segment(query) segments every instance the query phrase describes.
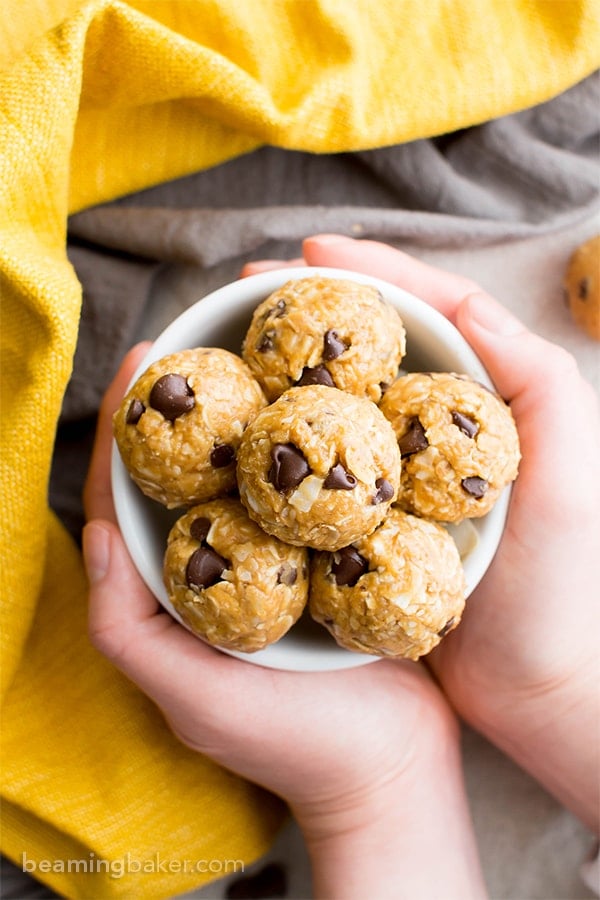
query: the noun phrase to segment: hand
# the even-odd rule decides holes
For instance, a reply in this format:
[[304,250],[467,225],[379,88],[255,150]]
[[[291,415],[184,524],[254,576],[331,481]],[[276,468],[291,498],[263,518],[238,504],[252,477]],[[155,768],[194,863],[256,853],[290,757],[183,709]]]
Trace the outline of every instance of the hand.
[[[463,791],[456,722],[443,698],[424,668],[408,662],[380,661],[355,669],[337,672],[299,673],[270,670],[223,655],[187,632],[162,610],[138,576],[117,529],[110,489],[111,418],[146,347],[140,345],[128,355],[102,403],[93,457],[83,498],[89,523],[84,530],[84,553],[90,581],[89,629],[92,643],[158,704],[172,730],[186,745],[287,799],[305,833],[321,895],[363,898],[368,895],[400,897],[399,878],[407,897],[454,896],[459,898],[484,895]],[[432,844],[441,849],[434,867],[428,860]]]
[[[462,716],[511,754],[591,826],[596,816],[598,643],[597,593],[600,582],[600,556],[597,543],[600,532],[600,433],[596,396],[579,374],[575,361],[565,350],[536,336],[470,280],[432,268],[386,245],[326,234],[305,241],[303,258],[290,264],[323,265],[364,272],[398,284],[433,305],[457,326],[484,363],[502,396],[509,402],[518,427],[523,457],[518,478],[514,486],[506,530],[498,552],[483,581],[469,599],[462,624],[427,658],[451,701]],[[278,260],[247,264],[244,275],[282,265]]]

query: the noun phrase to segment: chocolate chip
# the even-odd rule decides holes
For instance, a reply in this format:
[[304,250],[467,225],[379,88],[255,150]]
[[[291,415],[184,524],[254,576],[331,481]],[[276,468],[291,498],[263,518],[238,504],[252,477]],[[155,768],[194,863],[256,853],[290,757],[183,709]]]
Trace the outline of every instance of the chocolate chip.
[[390,482],[383,478],[378,478],[375,482],[376,491],[371,501],[374,506],[380,503],[389,501],[394,495],[394,489]]
[[277,574],[277,584],[282,584],[290,586],[296,583],[297,579],[297,569],[289,563],[284,563],[280,568]]
[[474,438],[479,430],[479,424],[470,417],[455,410],[456,411],[452,411],[452,416],[453,424],[457,426],[467,437]]
[[338,586],[354,586],[362,575],[368,570],[368,562],[353,546],[347,546],[335,552],[332,556],[331,571]]
[[455,621],[455,617],[454,616],[449,619],[438,633],[438,637],[443,637],[451,630],[454,625]]
[[283,317],[286,313],[287,309],[286,302],[281,298],[274,307],[269,310],[268,315],[274,318],[279,318]]
[[227,444],[221,444],[214,446],[210,454],[210,462],[213,468],[223,468],[231,464],[235,459],[236,454],[234,446]]
[[130,404],[126,416],[126,424],[136,425],[137,424],[145,410],[144,404],[138,399],[134,398]]
[[198,517],[190,524],[190,536],[195,540],[201,543],[206,539],[211,526],[211,521],[206,517]]
[[489,486],[486,480],[478,476],[473,476],[462,479],[461,485],[465,492],[477,499],[481,499],[485,494]]
[[322,356],[323,360],[329,361],[337,358],[348,349],[349,345],[339,338],[338,333],[334,330],[331,329],[324,333],[324,343]]
[[578,298],[584,301],[588,299],[590,286],[590,278],[586,276],[579,281],[578,288]]
[[285,871],[281,865],[274,863],[267,865],[255,874],[239,878],[233,881],[227,886],[225,895],[228,900],[274,900],[285,897],[287,893],[287,880]]
[[273,340],[275,333],[274,331],[267,331],[262,334],[259,339],[256,345],[256,351],[262,353],[267,352],[273,350],[274,346],[274,342]]
[[220,580],[223,572],[230,567],[230,563],[222,557],[213,549],[209,547],[201,547],[193,552],[189,559],[186,569],[186,581],[189,587],[207,588],[213,585]]
[[323,484],[323,489],[334,490],[353,490],[357,484],[357,480],[355,476],[344,468],[342,464],[339,463],[331,468]]
[[320,385],[335,387],[335,384],[327,368],[323,365],[319,365],[315,367],[305,367],[300,377],[296,383],[297,386]]
[[310,468],[301,450],[291,443],[274,445],[271,451],[272,464],[268,474],[268,479],[278,492],[283,493],[297,487],[310,472]]
[[165,419],[172,421],[193,409],[195,402],[194,393],[184,377],[179,374],[170,373],[158,378],[151,391],[149,401],[151,406],[163,415]]
[[429,445],[423,426],[418,418],[415,417],[410,420],[408,429],[404,436],[400,438],[398,442],[402,458],[426,449]]

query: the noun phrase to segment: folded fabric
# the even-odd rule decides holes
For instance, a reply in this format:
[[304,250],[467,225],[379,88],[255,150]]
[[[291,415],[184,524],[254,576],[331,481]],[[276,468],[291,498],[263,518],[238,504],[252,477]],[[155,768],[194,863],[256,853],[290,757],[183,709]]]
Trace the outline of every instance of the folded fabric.
[[47,487],[55,430],[74,355],[82,292],[65,253],[67,213],[222,162],[264,143],[321,153],[374,148],[464,127],[547,100],[586,76],[598,65],[598,3],[588,0],[551,4],[484,0],[455,2],[294,0],[259,5],[251,0],[197,0],[189,2],[39,0],[30,4],[9,0],[2,6],[7,35],[0,64],[0,207],[3,217],[0,256],[0,295],[2,299],[2,639],[4,852],[68,897],[165,897],[224,873],[218,862],[253,859],[267,846],[282,816],[280,802],[181,747],[170,735],[157,711],[87,644],[85,624],[85,582],[78,550],[47,508]]

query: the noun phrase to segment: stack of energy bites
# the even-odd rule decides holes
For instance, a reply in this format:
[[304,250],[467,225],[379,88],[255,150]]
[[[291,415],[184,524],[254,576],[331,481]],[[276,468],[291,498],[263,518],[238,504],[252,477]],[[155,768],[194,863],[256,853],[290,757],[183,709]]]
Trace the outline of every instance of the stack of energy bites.
[[171,603],[191,630],[214,646],[251,653],[277,641],[295,624],[308,602],[309,613],[345,648],[371,654],[415,659],[429,652],[460,620],[465,600],[465,578],[459,552],[444,524],[485,515],[517,472],[520,456],[518,434],[509,408],[500,397],[464,375],[436,372],[401,374],[400,365],[405,352],[405,329],[398,313],[373,286],[318,276],[291,281],[266,298],[255,310],[239,356],[221,348],[197,348],[174,353],[153,363],[129,390],[114,418],[114,433],[125,467],[144,494],[170,508],[187,508],[169,533],[164,560],[164,580]]

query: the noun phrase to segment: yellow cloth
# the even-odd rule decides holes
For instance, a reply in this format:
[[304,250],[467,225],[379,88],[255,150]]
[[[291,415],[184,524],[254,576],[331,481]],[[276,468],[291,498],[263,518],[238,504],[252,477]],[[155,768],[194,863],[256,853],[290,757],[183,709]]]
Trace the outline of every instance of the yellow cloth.
[[[88,0],[3,0],[0,57],[0,294],[2,305],[2,639],[4,850],[20,864],[23,857],[46,865],[35,873],[67,897],[166,897],[220,873],[163,871],[156,860],[228,859],[251,859],[264,851],[280,819],[281,807],[274,799],[178,746],[151,705],[88,646],[85,633],[85,583],[78,551],[47,509],[47,484],[56,422],[75,350],[81,290],[64,252],[67,213],[221,162],[264,143],[317,152],[334,152],[392,144],[463,127],[548,100],[598,67],[600,9],[597,0],[167,0]],[[115,873],[128,853],[132,869],[144,859],[157,871]],[[93,872],[58,871],[77,858]],[[91,863],[100,857],[114,864],[111,873]]]

